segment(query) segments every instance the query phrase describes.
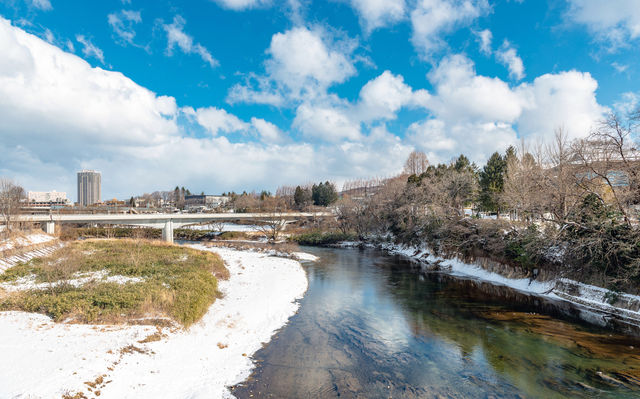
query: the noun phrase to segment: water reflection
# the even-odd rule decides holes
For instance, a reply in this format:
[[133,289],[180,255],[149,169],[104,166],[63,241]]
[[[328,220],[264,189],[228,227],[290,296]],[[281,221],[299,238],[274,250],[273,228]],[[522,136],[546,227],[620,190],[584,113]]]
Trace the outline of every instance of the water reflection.
[[[322,259],[318,263],[305,263],[310,285],[299,312],[271,343],[255,355],[258,365],[251,379],[234,390],[236,397],[323,398],[566,398],[625,398],[640,397],[640,340],[625,334],[638,334],[634,328],[567,304],[522,294],[508,288],[453,277],[440,273],[424,273],[411,262],[376,251],[308,249]],[[600,326],[584,323],[585,318],[597,321]]]

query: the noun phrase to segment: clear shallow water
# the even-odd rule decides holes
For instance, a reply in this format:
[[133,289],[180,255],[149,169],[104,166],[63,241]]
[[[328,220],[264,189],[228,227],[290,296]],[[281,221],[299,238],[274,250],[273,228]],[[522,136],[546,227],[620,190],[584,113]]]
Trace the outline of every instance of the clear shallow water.
[[[270,343],[253,356],[258,365],[251,379],[233,389],[235,397],[323,398],[640,398],[640,338],[636,329],[568,304],[525,295],[507,288],[439,273],[426,273],[409,261],[377,251],[305,248],[320,257],[320,261],[303,263],[309,277],[309,289],[298,312]],[[598,324],[586,323],[584,318]]]

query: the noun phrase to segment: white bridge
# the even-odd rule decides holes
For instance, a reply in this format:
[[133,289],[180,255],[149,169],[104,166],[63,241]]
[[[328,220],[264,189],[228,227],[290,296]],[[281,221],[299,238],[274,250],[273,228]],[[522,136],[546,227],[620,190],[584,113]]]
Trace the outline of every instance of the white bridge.
[[17,217],[14,221],[41,223],[44,231],[49,234],[54,234],[56,223],[93,224],[108,224],[151,227],[156,228],[162,228],[162,241],[173,242],[173,229],[188,225],[208,222],[232,220],[279,221],[304,218],[333,217],[331,212],[299,212],[297,213],[224,213],[202,214],[79,214],[57,215],[40,215]]

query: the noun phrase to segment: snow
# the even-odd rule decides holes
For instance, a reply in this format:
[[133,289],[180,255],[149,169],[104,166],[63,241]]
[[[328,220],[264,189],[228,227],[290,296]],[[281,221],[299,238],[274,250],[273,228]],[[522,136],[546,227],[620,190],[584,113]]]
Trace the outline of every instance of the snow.
[[14,266],[20,262],[26,262],[29,260],[34,258],[47,256],[51,254],[64,245],[61,243],[56,243],[52,245],[45,248],[39,249],[25,253],[11,256],[3,258],[0,258],[0,274],[10,267]]
[[302,252],[296,252],[292,254],[297,260],[304,261],[317,261],[318,259],[318,257],[314,256],[314,255]]
[[96,384],[102,398],[150,398],[155,397],[188,398],[211,398],[232,397],[227,387],[242,382],[249,376],[253,366],[250,357],[280,329],[297,310],[299,305],[296,301],[304,295],[308,285],[305,272],[297,261],[278,258],[255,252],[242,252],[220,248],[208,248],[193,244],[194,248],[217,252],[226,262],[231,275],[228,281],[220,281],[219,287],[225,296],[215,302],[201,321],[188,330],[164,328],[160,331],[166,336],[159,341],[144,343],[138,342],[157,332],[156,328],[147,326],[98,326],[63,324],[55,324],[47,316],[18,312],[0,312],[0,398],[28,397],[33,398],[59,397],[66,392],[83,392],[89,398],[96,398],[84,382],[94,382],[99,376],[104,376],[102,384]]
[[[482,280],[495,284],[507,286],[525,293],[546,297],[558,300],[563,300],[587,307],[593,311],[616,315],[635,325],[640,323],[640,296],[621,293],[615,306],[608,303],[606,296],[609,290],[599,287],[563,278],[542,282],[527,278],[517,279],[505,277],[497,273],[488,271],[479,266],[466,263],[456,259],[446,259],[434,256],[426,247],[414,247],[385,243],[376,247],[387,251],[392,254],[396,254],[430,264],[438,264],[439,269],[452,275]],[[599,320],[596,324],[602,324],[602,314],[591,312],[591,318]],[[341,246],[358,246],[362,243],[346,242]],[[573,292],[577,287],[578,295],[571,295],[566,292]]]
[[[258,231],[255,226],[251,225],[240,225],[228,223],[224,223],[223,231],[230,231],[249,232]],[[190,226],[186,226],[182,228],[188,229],[197,230],[216,230],[210,225],[194,225]]]
[[145,279],[137,277],[128,277],[119,275],[109,276],[107,270],[87,273],[77,273],[73,276],[77,278],[67,280],[66,282],[60,281],[53,283],[36,283],[36,276],[32,275],[19,278],[12,282],[0,283],[0,288],[10,292],[35,289],[44,289],[64,284],[68,284],[77,287],[79,287],[89,282],[96,281],[112,283],[111,282],[122,284],[142,282]]
[[33,234],[23,237],[17,237],[10,239],[0,243],[0,251],[5,251],[16,248],[44,243],[50,241],[55,240],[56,238],[47,234],[43,233],[36,233],[38,234]]

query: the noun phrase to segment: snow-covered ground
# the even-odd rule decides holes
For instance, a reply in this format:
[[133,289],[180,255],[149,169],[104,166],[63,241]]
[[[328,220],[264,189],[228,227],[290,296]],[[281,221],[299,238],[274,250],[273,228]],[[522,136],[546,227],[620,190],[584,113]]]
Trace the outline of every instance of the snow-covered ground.
[[50,241],[57,239],[50,235],[43,233],[39,233],[37,234],[32,234],[22,237],[17,237],[7,240],[0,242],[0,251],[5,251],[21,247],[44,243]]
[[31,275],[19,278],[12,282],[0,283],[0,289],[3,289],[8,292],[29,290],[36,289],[45,289],[63,284],[68,284],[77,287],[79,287],[90,282],[104,282],[108,283],[113,282],[121,284],[135,283],[144,281],[144,278],[136,277],[128,277],[120,275],[108,276],[106,270],[101,271],[84,273],[76,273],[73,279],[51,283],[36,283],[36,275]]
[[[201,245],[193,245],[194,248],[218,252],[226,262],[232,277],[218,284],[225,297],[218,299],[201,321],[187,330],[157,329],[149,326],[101,326],[54,324],[47,316],[18,312],[0,312],[0,398],[59,398],[65,393],[82,392],[89,398],[146,398],[217,398],[232,397],[227,388],[246,379],[254,366],[250,358],[299,309],[296,300],[303,296],[308,286],[305,272],[297,261],[278,258],[255,252],[242,252],[219,248],[208,249]],[[159,337],[163,337],[158,341],[142,342],[148,337]]]

